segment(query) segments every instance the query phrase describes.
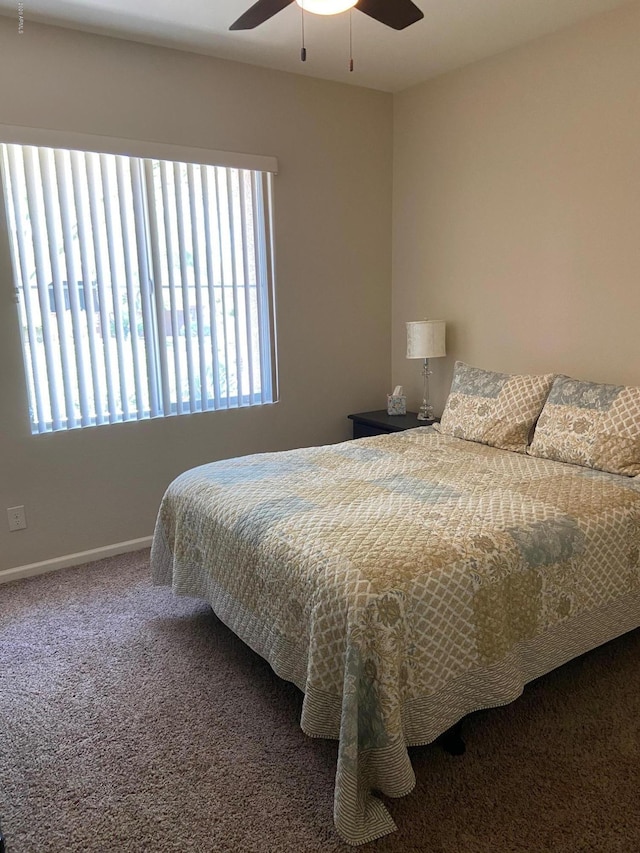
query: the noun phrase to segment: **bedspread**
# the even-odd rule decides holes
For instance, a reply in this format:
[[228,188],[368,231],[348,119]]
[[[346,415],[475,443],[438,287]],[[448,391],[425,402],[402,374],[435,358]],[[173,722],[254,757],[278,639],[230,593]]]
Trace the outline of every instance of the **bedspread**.
[[153,581],[171,585],[176,593],[207,598],[219,618],[271,664],[276,673],[304,691],[301,726],[309,736],[339,739],[334,816],[337,831],[352,845],[370,841],[396,828],[377,791],[392,798],[408,794],[416,783],[406,746],[429,743],[468,712],[509,702],[519,695],[527,681],[640,624],[640,481],[497,449],[420,429],[332,445],[218,461],[186,472],[170,485],[160,508],[152,549]]

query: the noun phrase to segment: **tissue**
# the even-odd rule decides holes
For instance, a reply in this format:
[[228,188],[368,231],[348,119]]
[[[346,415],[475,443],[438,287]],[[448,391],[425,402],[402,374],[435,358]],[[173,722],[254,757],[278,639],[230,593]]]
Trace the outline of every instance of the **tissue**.
[[403,393],[403,386],[397,385],[391,394],[387,396],[387,411],[388,415],[406,415],[406,397]]

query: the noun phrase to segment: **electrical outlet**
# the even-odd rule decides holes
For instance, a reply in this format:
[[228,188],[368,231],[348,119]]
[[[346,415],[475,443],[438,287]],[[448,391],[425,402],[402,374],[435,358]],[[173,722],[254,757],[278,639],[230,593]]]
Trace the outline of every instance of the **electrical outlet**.
[[15,507],[7,508],[7,512],[9,528],[10,531],[15,531],[25,529],[27,525],[24,505]]

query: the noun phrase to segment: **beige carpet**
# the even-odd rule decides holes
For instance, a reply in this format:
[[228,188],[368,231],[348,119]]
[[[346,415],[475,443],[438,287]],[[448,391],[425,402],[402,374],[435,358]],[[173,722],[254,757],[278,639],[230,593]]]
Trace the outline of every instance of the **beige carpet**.
[[[169,590],[150,586],[147,552],[141,552],[0,587],[0,817],[9,853],[88,851],[187,851],[226,853],[329,853],[350,850],[335,834],[331,822],[336,743],[307,739],[298,727],[302,695],[224,628],[203,602],[173,597]],[[640,850],[640,631],[633,632],[575,661],[529,686],[523,697],[508,707],[476,713],[464,724],[468,753],[452,758],[435,745],[411,750],[418,783],[412,796],[389,803],[400,832],[360,849],[433,853],[635,853]]]

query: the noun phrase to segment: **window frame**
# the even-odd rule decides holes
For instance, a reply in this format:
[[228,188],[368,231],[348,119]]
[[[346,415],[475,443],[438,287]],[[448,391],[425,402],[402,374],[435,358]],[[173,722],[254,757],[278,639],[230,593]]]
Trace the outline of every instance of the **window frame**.
[[[141,412],[139,404],[134,417],[113,417],[110,411],[107,418],[94,416],[88,424],[83,416],[70,425],[65,417],[44,422],[37,412],[31,410],[35,396],[33,370],[27,359],[25,332],[20,331],[25,371],[26,390],[30,405],[29,417],[32,433],[41,434],[119,422],[129,422],[144,419],[251,405],[267,405],[278,401],[278,382],[274,243],[273,230],[273,175],[278,174],[278,164],[275,157],[178,146],[162,143],[122,139],[41,129],[0,125],[0,143],[121,156],[143,160],[157,160],[177,164],[223,167],[227,169],[266,173],[268,180],[262,182],[262,192],[268,196],[264,201],[264,229],[254,229],[264,257],[266,280],[261,282],[255,298],[266,292],[266,300],[261,310],[266,313],[267,334],[259,327],[259,342],[261,389],[262,400],[251,399],[251,389],[237,389],[237,394],[225,394],[226,405],[214,405],[216,397],[209,394],[202,398],[201,408],[185,407],[180,396],[161,407],[161,411],[154,413],[152,404]],[[12,280],[16,293],[18,324],[25,307],[19,303],[24,297],[20,280],[20,259],[15,257],[13,236],[7,233],[12,260]],[[5,223],[8,233],[10,228],[9,199],[4,199],[6,184],[0,180],[0,193],[5,204],[0,223]],[[153,343],[159,347],[162,341],[154,313]],[[154,284],[151,277],[144,288],[148,299],[153,297]],[[163,380],[158,371],[152,382],[161,387]],[[80,288],[69,288],[77,301]],[[82,299],[92,298],[92,293],[87,295],[83,284]],[[207,287],[210,294],[215,287],[208,279]],[[59,403],[64,410],[64,394]],[[68,298],[65,292],[56,298]],[[266,360],[268,368],[266,372],[262,367]],[[152,241],[147,248],[151,254]],[[224,290],[227,285],[223,282],[220,286]],[[262,384],[266,378],[268,389]],[[198,281],[194,286],[197,295]]]

